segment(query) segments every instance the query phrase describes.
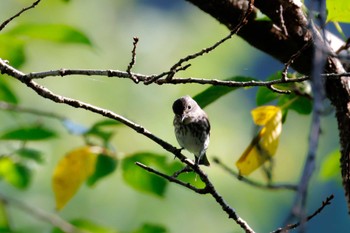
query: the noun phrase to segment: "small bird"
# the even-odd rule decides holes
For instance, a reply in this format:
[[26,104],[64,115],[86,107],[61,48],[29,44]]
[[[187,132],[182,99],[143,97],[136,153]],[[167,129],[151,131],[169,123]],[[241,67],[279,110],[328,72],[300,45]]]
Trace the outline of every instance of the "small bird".
[[187,95],[180,98],[176,100],[173,104],[172,108],[175,115],[173,123],[175,130],[175,135],[177,140],[181,147],[187,150],[195,155],[195,164],[197,165],[201,164],[204,165],[209,166],[210,164],[206,156],[206,151],[208,147],[209,143],[210,131],[210,125],[209,120],[207,115],[200,107],[197,102]]

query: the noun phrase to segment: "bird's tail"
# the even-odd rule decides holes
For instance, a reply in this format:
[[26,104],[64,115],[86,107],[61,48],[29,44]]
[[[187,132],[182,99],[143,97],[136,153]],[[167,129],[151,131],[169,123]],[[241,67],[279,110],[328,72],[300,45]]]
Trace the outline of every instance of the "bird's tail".
[[[195,157],[196,161],[195,160],[196,164],[198,162],[199,166],[200,165],[210,166],[210,163],[208,159],[207,158],[206,153],[205,153],[201,156],[199,157],[201,158],[196,157],[198,156]],[[200,160],[199,161],[197,160],[199,159]]]

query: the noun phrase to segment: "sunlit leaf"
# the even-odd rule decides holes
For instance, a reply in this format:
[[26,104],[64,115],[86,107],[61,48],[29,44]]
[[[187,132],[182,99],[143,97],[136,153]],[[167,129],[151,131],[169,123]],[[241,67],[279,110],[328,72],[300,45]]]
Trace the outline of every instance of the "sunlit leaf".
[[94,185],[96,182],[115,171],[116,167],[117,167],[118,161],[112,154],[107,154],[104,152],[103,154],[99,154],[97,158],[95,169],[94,173],[88,178],[87,184],[90,186]]
[[31,179],[31,173],[28,167],[27,167],[23,164],[18,163],[14,162],[11,158],[7,157],[2,157],[4,158],[0,158],[0,179],[4,180],[8,183],[19,189],[23,189],[27,188],[30,183]]
[[330,21],[335,21],[339,22],[350,23],[350,13],[349,15],[350,9],[350,1],[344,0],[328,0],[326,1],[327,15],[327,22]]
[[[69,222],[76,227],[84,232],[89,233],[118,233],[119,231],[114,230],[105,226],[103,226],[101,225],[86,219],[76,219]],[[54,228],[52,232],[53,233],[64,233],[63,231],[57,228]]]
[[15,27],[6,33],[9,35],[16,36],[20,36],[24,38],[41,39],[55,42],[66,43],[77,43],[89,45],[93,45],[92,44],[88,37],[83,33],[79,30],[73,27],[67,25],[55,24],[22,24]]
[[39,163],[42,163],[44,161],[43,157],[42,152],[35,149],[26,148],[22,148],[18,150],[17,149],[16,154],[17,154],[24,158],[33,160]]
[[280,108],[275,106],[262,106],[252,110],[252,115],[254,123],[262,127],[257,136],[256,135],[236,163],[236,165],[241,175],[248,175],[262,165],[266,161],[275,155],[278,146],[279,140],[280,135],[282,131],[282,112]]
[[168,232],[167,230],[164,226],[155,224],[146,223],[143,225],[138,229],[134,231],[131,232],[133,233],[164,233]]
[[0,56],[3,60],[7,60],[11,66],[18,68],[25,63],[25,56],[24,47],[25,43],[21,40],[2,34],[0,34]]
[[[203,108],[215,101],[221,97],[239,88],[239,87],[218,86],[217,86],[211,86],[202,92],[198,94],[194,97],[194,100]],[[255,80],[255,79],[249,77],[245,77],[237,76],[238,77],[233,77],[225,80],[230,81],[245,82]]]
[[77,191],[83,182],[85,182],[89,176],[93,174],[95,170],[97,157],[103,151],[100,147],[90,146],[86,146],[74,150],[65,155],[59,162],[56,166],[53,173],[52,182],[53,190],[55,195],[56,203],[56,209],[59,210],[63,208],[66,204],[74,195]]
[[320,170],[320,178],[324,180],[328,180],[335,179],[340,181],[340,152],[339,150],[335,150],[326,156],[322,163]]
[[145,152],[143,153],[137,153],[127,157],[123,159],[122,163],[123,177],[127,184],[128,184],[135,189],[144,192],[154,194],[158,196],[164,196],[168,182],[162,178],[153,174],[151,174],[143,169],[135,165],[135,162],[140,162],[147,165],[155,168],[161,171],[165,171],[168,166],[166,163],[166,156],[152,153]]
[[47,128],[45,128],[41,126],[34,126],[30,127],[26,127],[13,129],[8,131],[1,134],[0,135],[0,139],[7,140],[19,140],[23,141],[40,140],[50,139],[55,136],[56,136],[55,132]]

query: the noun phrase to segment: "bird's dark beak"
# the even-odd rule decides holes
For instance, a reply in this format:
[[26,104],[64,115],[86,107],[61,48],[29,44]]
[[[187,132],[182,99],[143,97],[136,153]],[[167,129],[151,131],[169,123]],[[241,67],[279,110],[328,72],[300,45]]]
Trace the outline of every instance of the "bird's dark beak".
[[184,122],[185,118],[185,115],[184,114],[180,116],[181,120],[181,122]]

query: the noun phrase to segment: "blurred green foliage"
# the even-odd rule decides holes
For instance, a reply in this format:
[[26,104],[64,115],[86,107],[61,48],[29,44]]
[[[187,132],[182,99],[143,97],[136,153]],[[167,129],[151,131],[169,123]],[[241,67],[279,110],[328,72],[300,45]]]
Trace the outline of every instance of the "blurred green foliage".
[[[240,228],[226,218],[213,200],[185,190],[137,167],[134,162],[140,162],[170,175],[183,167],[180,163],[158,146],[115,121],[104,119],[89,112],[55,104],[44,100],[18,82],[0,74],[0,101],[56,114],[53,118],[17,111],[0,111],[0,140],[0,192],[16,196],[25,202],[52,212],[54,204],[50,188],[52,172],[58,160],[68,152],[83,145],[98,145],[116,154],[102,154],[98,157],[94,174],[87,179],[87,187],[81,189],[60,214],[78,228],[95,233],[130,232],[134,233],[191,232],[240,232]],[[63,68],[116,69],[125,70],[131,57],[132,37],[137,36],[140,40],[137,50],[137,62],[132,71],[148,74],[165,71],[182,57],[208,46],[225,36],[228,32],[215,21],[189,4],[179,10],[163,11],[135,1],[113,1],[61,0],[57,1],[46,1],[9,24],[0,34],[0,57],[24,72],[42,71]],[[60,94],[81,100],[116,112],[142,125],[173,145],[177,145],[173,132],[171,105],[180,95],[190,94],[206,110],[211,119],[212,133],[208,156],[217,155],[229,165],[233,165],[252,138],[250,111],[255,105],[274,104],[284,107],[285,118],[281,144],[275,160],[274,180],[278,182],[297,182],[305,155],[309,118],[312,107],[308,83],[273,86],[280,90],[295,90],[300,94],[278,94],[265,87],[253,88],[233,88],[216,86],[182,85],[145,86],[135,85],[130,81],[101,77],[80,77],[70,76],[63,78],[51,78],[40,80],[40,84]],[[237,181],[213,164],[206,171],[226,200],[250,223],[260,232],[266,232],[279,227],[282,221],[281,217],[287,210],[292,196],[284,191],[276,193],[260,190]],[[261,70],[254,70],[253,64],[259,61],[260,54],[236,37],[211,53],[191,62],[192,67],[178,75],[189,77],[193,76],[236,81],[257,81]],[[0,232],[45,232],[53,227],[45,222],[33,224],[31,215],[23,217],[20,211],[8,214],[8,206],[0,201]],[[320,154],[325,155],[338,146],[333,116],[325,118]],[[340,172],[337,164],[338,154],[334,153],[318,164],[321,168],[320,177],[331,183]],[[24,7],[29,2],[4,0],[0,8],[1,22]],[[181,174],[180,179],[199,187],[203,185],[195,174]],[[315,182],[314,193],[339,192],[341,186],[331,189]],[[314,229],[345,229],[346,224],[334,228],[319,221]],[[318,196],[310,200],[312,207],[322,201]],[[280,71],[265,79],[272,80],[281,78]],[[337,210],[345,215],[346,208],[341,201]],[[253,178],[265,181],[258,171]],[[294,110],[297,114],[287,114],[288,110]],[[340,223],[342,217],[335,216]],[[55,228],[52,232],[62,232]],[[12,221],[17,224],[9,226]]]

